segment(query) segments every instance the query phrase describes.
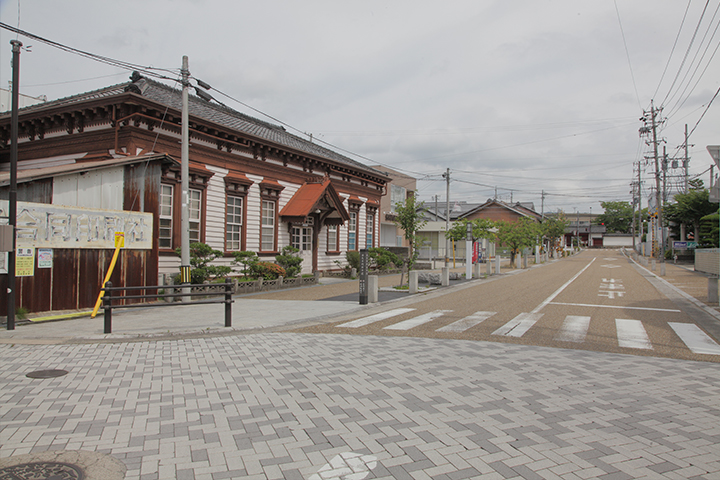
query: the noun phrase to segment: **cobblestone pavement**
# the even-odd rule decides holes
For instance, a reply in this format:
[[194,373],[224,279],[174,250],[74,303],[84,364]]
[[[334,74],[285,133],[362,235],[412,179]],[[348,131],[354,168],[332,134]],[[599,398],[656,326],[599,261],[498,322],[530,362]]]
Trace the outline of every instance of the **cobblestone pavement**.
[[[110,344],[0,345],[0,458],[56,450],[82,450],[108,454],[124,462],[130,479],[366,479],[590,479],[720,479],[720,370],[712,363],[486,342],[422,338],[262,333],[257,334]],[[26,373],[52,368],[68,370],[67,376],[49,379],[30,379]]]

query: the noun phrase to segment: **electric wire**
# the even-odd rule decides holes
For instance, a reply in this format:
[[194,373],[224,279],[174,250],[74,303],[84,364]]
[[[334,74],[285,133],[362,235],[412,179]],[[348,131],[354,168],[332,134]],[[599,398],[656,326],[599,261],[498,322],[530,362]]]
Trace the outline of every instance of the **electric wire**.
[[672,92],[676,82],[680,75],[694,43],[696,37],[706,11],[709,4],[709,0],[706,0],[706,2],[697,24],[694,31],[682,61],[665,97],[659,105],[665,105],[666,101]]
[[180,69],[169,69],[138,65],[128,62],[122,61],[80,50],[39,36],[4,23],[0,21],[0,28],[2,28],[23,36],[43,43],[66,52],[70,53],[102,63],[132,71],[138,71],[144,74],[156,78],[174,81],[174,77],[169,77],[159,72],[163,72],[175,75]]
[[619,10],[617,5],[617,1],[614,0],[614,4],[620,29],[625,50],[629,68],[635,93],[638,105],[642,110],[642,106],[636,83],[629,52],[623,28]]
[[662,83],[669,67],[672,58],[676,47],[686,19],[692,0],[688,0],[688,2],[681,22],[667,62],[652,98],[656,97]]
[[[673,106],[669,108],[668,118],[683,105],[694,89],[685,97],[685,94],[703,61],[712,42],[720,26],[720,21],[718,21],[712,34],[706,45],[705,40],[720,9],[720,3],[719,3],[712,17],[689,66],[679,85],[682,85],[688,77],[691,69],[697,58],[703,43],[705,46],[703,52],[683,90],[680,92],[679,87],[673,95],[668,99],[668,103],[672,101],[679,92],[679,97]],[[718,47],[716,47],[703,72],[704,73],[711,62]],[[697,82],[703,77],[702,73]],[[720,46],[720,41],[717,45]]]

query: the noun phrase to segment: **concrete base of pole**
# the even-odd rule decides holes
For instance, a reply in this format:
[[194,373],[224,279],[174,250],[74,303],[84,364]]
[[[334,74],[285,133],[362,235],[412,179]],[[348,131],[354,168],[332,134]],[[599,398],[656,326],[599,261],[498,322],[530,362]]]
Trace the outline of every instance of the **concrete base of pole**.
[[528,267],[528,257],[526,256],[522,258],[522,263],[523,269],[529,268]]
[[718,280],[718,276],[710,276],[708,279],[708,303],[715,304],[719,303]]
[[481,276],[481,264],[479,263],[477,263],[473,265],[473,272],[472,277],[475,278],[480,278]]
[[660,276],[665,276],[666,274],[666,266],[664,262],[661,263],[660,272]]
[[500,265],[501,259],[499,255],[496,255],[495,258],[495,273],[500,275],[501,269]]
[[656,260],[654,259],[652,260],[651,269],[652,271],[656,271]]
[[486,273],[488,276],[492,275],[492,264],[489,258],[488,258],[486,262]]
[[449,286],[449,267],[443,267],[441,270],[441,286],[445,287]]
[[379,277],[375,275],[368,275],[368,303],[377,303],[379,294]]
[[419,272],[417,271],[410,271],[408,274],[409,293],[413,294],[418,293],[419,289],[418,288],[418,277]]

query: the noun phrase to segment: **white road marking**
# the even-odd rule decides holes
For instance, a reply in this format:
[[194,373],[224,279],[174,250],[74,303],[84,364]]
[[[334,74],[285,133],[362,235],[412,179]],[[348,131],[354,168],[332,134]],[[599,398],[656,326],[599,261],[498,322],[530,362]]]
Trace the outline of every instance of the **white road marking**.
[[576,279],[588,268],[589,268],[596,259],[595,256],[585,267],[557,290],[546,299],[530,313],[537,313],[548,304],[556,297]]
[[364,326],[399,315],[415,310],[416,309],[410,308],[398,308],[366,317],[361,318],[350,322],[339,325],[336,327],[357,328]]
[[630,319],[615,319],[616,324],[618,344],[620,347],[652,350],[653,348],[641,321]]
[[450,310],[437,310],[435,311],[429,312],[395,324],[383,328],[385,329],[394,330],[407,330],[429,322],[447,313],[453,312]]
[[370,455],[363,455],[352,452],[344,452],[334,457],[326,464],[318,470],[318,473],[311,475],[307,480],[361,480],[367,477],[372,469],[377,466],[377,457]]
[[621,268],[621,266],[619,265],[601,265],[601,267],[606,268]]
[[558,341],[580,343],[584,342],[588,330],[591,317],[587,316],[582,316],[569,315],[565,319],[561,330],[555,338]]
[[473,327],[496,314],[496,312],[490,312],[480,311],[457,321],[452,323],[437,330],[439,332],[462,332]]
[[496,330],[492,335],[497,335],[511,337],[521,337],[544,315],[540,313],[521,313],[512,320]]
[[635,310],[651,311],[666,312],[671,312],[676,313],[681,312],[681,310],[673,309],[663,309],[657,308],[637,307],[624,306],[612,305],[601,305],[585,304],[573,303],[551,302],[550,305],[574,306],[596,308],[613,308]]
[[720,355],[720,346],[709,336],[704,332],[695,324],[668,322],[669,325],[692,352],[697,354]]

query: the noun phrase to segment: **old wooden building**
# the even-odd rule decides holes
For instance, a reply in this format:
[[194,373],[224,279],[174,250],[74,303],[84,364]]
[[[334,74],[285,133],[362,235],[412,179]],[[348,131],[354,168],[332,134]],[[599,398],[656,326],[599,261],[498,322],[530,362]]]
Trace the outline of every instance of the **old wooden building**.
[[[287,132],[282,126],[253,118],[220,104],[191,95],[189,111],[189,208],[191,241],[201,241],[225,253],[224,262],[229,265],[234,251],[251,250],[269,262],[286,244],[298,247],[303,254],[303,273],[336,269],[345,261],[345,252],[378,245],[380,197],[385,194],[389,176],[318,144]],[[129,246],[114,284],[155,284],[158,273],[178,273],[179,261],[181,200],[180,187],[181,90],[133,73],[129,82],[21,109],[19,119],[18,201],[46,204],[151,214],[152,243],[149,249],[134,251]],[[51,299],[35,309],[86,308],[95,300],[106,267],[107,248],[56,245],[52,252],[56,265],[63,264],[63,275],[72,275],[72,281],[58,285],[58,272],[39,272],[32,278],[17,279],[33,286],[22,288],[17,304],[30,305],[30,296],[42,295]],[[0,198],[7,198],[10,140],[10,113],[0,115]],[[111,227],[105,226],[105,234],[110,235]]]

